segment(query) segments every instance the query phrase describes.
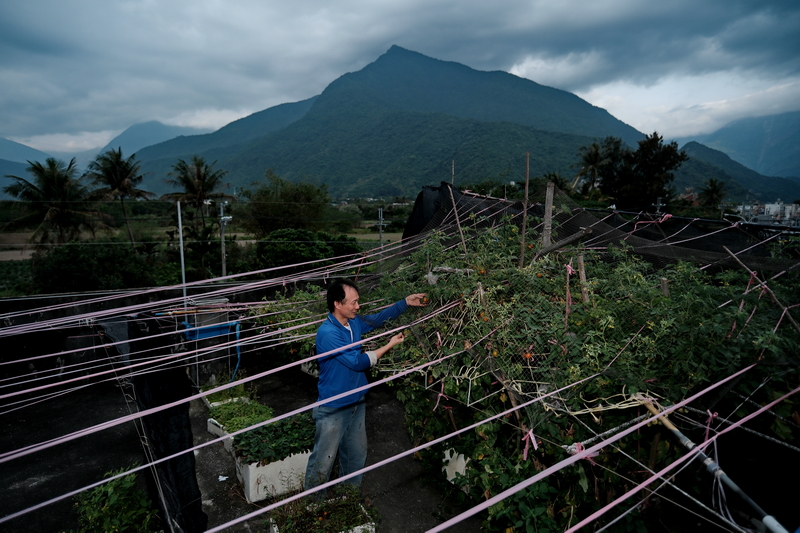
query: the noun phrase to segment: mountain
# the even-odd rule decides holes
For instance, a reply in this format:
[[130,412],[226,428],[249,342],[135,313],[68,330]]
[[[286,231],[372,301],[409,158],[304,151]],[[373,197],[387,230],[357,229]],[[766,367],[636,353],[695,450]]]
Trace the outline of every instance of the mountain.
[[212,150],[239,145],[281,129],[301,118],[308,112],[317,97],[314,97],[300,102],[283,104],[255,113],[231,123],[214,132],[203,135],[182,136],[141,149],[137,154],[137,159],[151,161],[162,159],[170,159],[170,166],[179,158],[185,158]]
[[[644,135],[573,94],[501,72],[483,72],[455,63],[438,60],[395,46],[359,72],[345,74],[333,82],[316,98],[263,111],[264,117],[280,115],[284,120],[271,122],[274,130],[248,128],[248,139],[222,138],[226,130],[245,126],[234,123],[206,136],[185,137],[143,149],[137,155],[151,174],[147,189],[164,193],[163,179],[176,160],[197,154],[229,172],[227,180],[235,186],[247,186],[263,177],[265,168],[274,168],[279,175],[294,180],[306,178],[326,183],[333,196],[415,195],[423,185],[449,179],[452,160],[456,161],[457,179],[463,182],[523,173],[525,152],[532,151],[532,172],[560,171],[569,173],[579,147],[611,134],[634,144]],[[256,123],[256,115],[240,120]]]
[[[6,175],[12,175],[25,178],[29,178],[29,176],[25,169],[29,166],[28,163],[22,163],[15,161],[9,161],[4,159],[0,159],[0,199],[9,199],[12,197],[2,191],[3,188],[13,183],[13,181]],[[37,159],[42,161],[45,159]]]
[[90,149],[79,152],[65,152],[55,151],[51,152],[51,155],[56,158],[68,163],[73,157],[76,161],[76,164],[79,169],[86,169],[89,163],[94,160],[97,154],[100,153],[100,148],[95,147]]
[[26,163],[29,161],[44,161],[49,155],[26,145],[9,140],[4,138],[0,138],[0,159],[21,163]]
[[712,133],[685,138],[680,142],[693,140],[709,147],[723,152],[735,161],[764,175],[796,178],[800,181],[800,111],[775,115],[742,119],[732,122]]
[[138,152],[142,148],[156,144],[181,136],[207,133],[209,130],[203,129],[165,125],[157,121],[149,121],[131,126],[113,139],[105,146],[96,153],[102,153],[112,149],[116,150],[121,147],[124,157]]
[[393,112],[398,111],[447,114],[460,118],[491,122],[507,122],[530,126],[536,129],[596,137],[616,136],[633,145],[644,137],[640,132],[616,119],[605,110],[592,105],[569,92],[540,85],[532,81],[501,71],[488,72],[478,71],[461,64],[434,59],[393,45],[386,53],[360,71],[344,75],[329,85],[321,95],[312,113],[340,114],[345,109],[351,111],[358,105]]
[[693,186],[696,192],[708,179],[713,178],[726,183],[729,196],[737,201],[756,198],[762,202],[772,202],[779,198],[786,202],[791,202],[800,197],[800,183],[787,178],[765,176],[735,161],[725,153],[692,141],[681,148],[691,157],[676,173],[673,185],[679,193],[686,187]]

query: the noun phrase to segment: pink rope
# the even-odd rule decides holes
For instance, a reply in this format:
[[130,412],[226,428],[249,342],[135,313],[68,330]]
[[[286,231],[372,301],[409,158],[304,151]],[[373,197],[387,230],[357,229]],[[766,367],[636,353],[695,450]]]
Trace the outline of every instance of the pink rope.
[[[270,424],[309,410],[321,405],[360,391],[365,391],[376,386],[415,372],[453,357],[464,351],[454,353],[395,374],[389,377],[332,397],[320,402],[316,402],[260,423],[212,440],[207,442],[135,468],[49,500],[4,517],[0,517],[0,523],[13,519],[61,500],[71,497],[78,493],[104,484],[124,476],[167,461],[253,429]],[[378,467],[447,439],[452,436],[471,430],[478,426],[507,414],[595,377],[600,374],[596,374],[526,403],[435,440],[407,451],[348,475],[320,486],[256,512],[261,513],[360,474]],[[117,419],[111,423],[100,424],[108,427],[178,405],[209,394],[235,386],[240,383],[271,374],[335,352],[343,348],[341,348],[286,365],[276,369],[204,392],[178,401]],[[249,519],[249,515],[216,527],[223,528]],[[408,326],[403,326],[374,337],[389,335]],[[481,342],[496,330],[493,330],[475,343]],[[0,455],[0,463],[7,461]],[[453,306],[445,306],[448,310]],[[353,343],[350,347],[361,343]]]
[[[34,452],[38,451],[102,430],[173,407],[177,406],[192,400],[196,399],[252,381],[292,367],[336,353],[342,350],[362,345],[367,340],[363,340],[353,343],[270,370],[226,384],[221,385],[215,388],[166,404],[99,424],[47,441],[0,454],[0,463],[24,456]],[[429,314],[422,320],[418,320],[413,323],[421,323],[460,304],[456,301],[446,305]],[[408,327],[404,325],[370,338],[378,338],[395,333]],[[217,349],[229,343],[215,346]],[[178,355],[185,356],[187,352]],[[161,360],[174,357],[170,356]],[[429,366],[425,364],[421,368]]]
[[538,450],[538,445],[537,440],[534,434],[532,428],[524,435],[522,439],[525,443],[525,447],[523,453],[523,460],[527,460],[529,448],[532,442],[534,448],[534,452]]
[[712,385],[690,397],[664,410],[660,415],[645,419],[613,436],[567,458],[549,467],[528,479],[494,496],[474,507],[429,530],[428,533],[434,533],[445,530],[467,518],[487,509],[519,491],[524,489],[558,471],[597,451],[646,425],[656,418],[670,413],[744,373],[757,365],[753,364]]
[[[770,409],[777,404],[800,391],[800,387],[798,387],[776,400],[729,426],[702,444],[697,446],[669,465],[612,502],[594,513],[566,531],[565,533],[571,533],[592,522],[620,503],[628,499],[641,490],[655,481],[661,478],[676,466],[692,458],[720,436],[745,423],[759,414]],[[662,414],[666,414],[665,410]]]

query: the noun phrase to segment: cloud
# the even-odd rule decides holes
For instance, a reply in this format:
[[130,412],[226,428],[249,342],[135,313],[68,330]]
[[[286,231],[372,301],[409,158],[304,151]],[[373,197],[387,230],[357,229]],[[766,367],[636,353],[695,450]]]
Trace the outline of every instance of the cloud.
[[[579,1],[511,0],[499,4],[464,0],[388,0],[380,3],[363,0],[343,0],[334,4],[308,0],[285,2],[197,0],[126,0],[119,2],[32,0],[2,3],[0,13],[0,137],[56,140],[55,133],[73,141],[90,138],[84,132],[114,132],[150,119],[172,124],[220,127],[232,119],[282,103],[298,101],[318,94],[332,81],[347,72],[359,70],[395,44],[440,59],[456,61],[481,70],[503,70],[576,93],[644,131],[660,128],[687,129],[715,124],[721,117],[753,111],[754,102],[769,103],[767,99],[746,98],[793,84],[800,75],[800,3],[787,1],[725,0],[651,2],[646,0]],[[796,104],[786,94],[770,106],[778,112]],[[743,84],[747,89],[733,94],[724,82]],[[723,112],[710,103],[727,101],[731,112]],[[711,95],[709,84],[722,92]]]
[[45,134],[27,137],[18,137],[10,139],[16,142],[34,147],[47,153],[52,152],[59,152],[76,153],[93,149],[103,147],[115,137],[121,133],[121,130],[107,131],[66,133]]

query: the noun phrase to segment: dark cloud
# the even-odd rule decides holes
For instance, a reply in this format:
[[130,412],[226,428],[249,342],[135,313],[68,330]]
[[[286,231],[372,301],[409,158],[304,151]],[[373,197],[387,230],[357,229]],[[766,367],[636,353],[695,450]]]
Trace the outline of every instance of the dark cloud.
[[[758,112],[758,94],[799,83],[800,75],[800,2],[649,0],[578,1],[516,0],[500,3],[449,1],[389,0],[380,3],[346,0],[331,4],[308,0],[280,3],[245,0],[224,3],[201,0],[98,2],[90,0],[6,2],[0,10],[0,136],[21,139],[59,133],[108,132],[151,119],[186,125],[219,126],[227,121],[270,106],[313,96],[342,74],[362,68],[394,44],[440,59],[460,62],[481,70],[506,70],[607,103],[612,114],[634,110],[611,107],[621,89],[636,92],[643,110],[637,112],[643,123],[667,120],[654,109],[702,112],[713,102],[726,101],[728,106],[716,107],[719,117]],[[800,101],[785,90],[777,109],[800,108]],[[683,88],[703,99],[674,99]],[[737,108],[732,102],[743,97],[748,103]],[[697,91],[689,87],[693,82],[702,85]]]

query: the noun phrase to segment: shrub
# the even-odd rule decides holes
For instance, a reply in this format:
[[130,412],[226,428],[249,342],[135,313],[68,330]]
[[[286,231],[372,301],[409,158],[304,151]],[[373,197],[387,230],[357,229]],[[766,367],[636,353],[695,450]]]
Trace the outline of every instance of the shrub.
[[33,283],[39,293],[76,292],[123,289],[154,286],[154,279],[151,271],[143,258],[131,250],[129,245],[120,244],[104,245],[85,243],[70,243],[66,245],[55,247],[45,252],[35,254],[32,267]]
[[[79,516],[79,526],[78,533],[137,532],[150,532],[156,530],[157,518],[157,512],[152,508],[152,504],[146,493],[137,487],[137,474],[131,474],[111,481],[105,484],[79,494],[75,498],[75,503]],[[122,473],[126,469],[121,469],[117,471],[108,472],[105,477],[109,477]]]

